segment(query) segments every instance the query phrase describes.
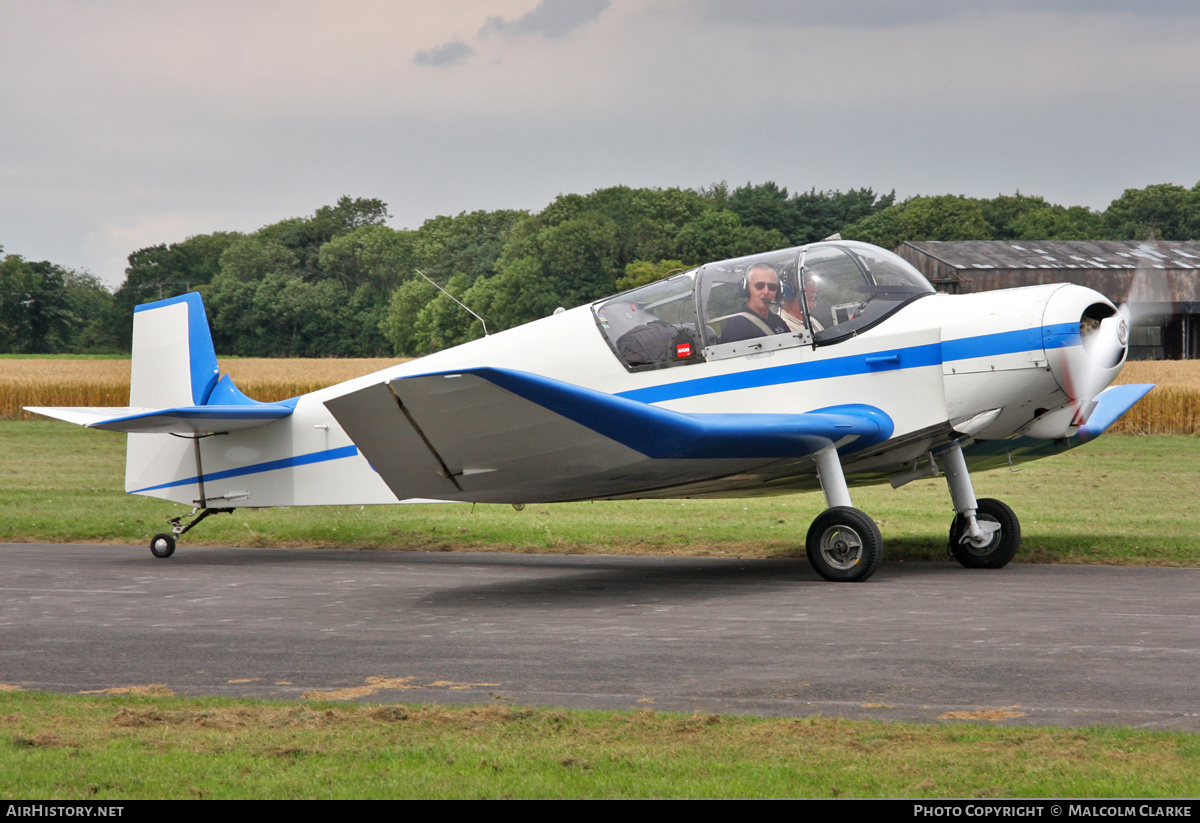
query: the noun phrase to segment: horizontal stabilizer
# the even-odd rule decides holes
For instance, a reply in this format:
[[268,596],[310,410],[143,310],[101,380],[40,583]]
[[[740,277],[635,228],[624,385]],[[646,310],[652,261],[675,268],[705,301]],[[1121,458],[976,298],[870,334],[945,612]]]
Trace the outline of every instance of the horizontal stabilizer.
[[221,377],[202,300],[198,293],[189,293],[135,307],[129,407],[26,407],[26,411],[92,428],[128,433],[197,435],[228,432],[268,425],[293,413],[298,398],[275,403],[261,403],[244,395],[227,375]]
[[1155,387],[1155,384],[1125,384],[1110,387],[1096,397],[1096,405],[1085,423],[1080,429],[1078,435],[1084,443],[1098,437]]
[[1055,440],[1046,440],[1027,436],[973,443],[963,449],[970,470],[986,470],[1035,460],[1061,453],[1084,444],[1098,437],[1148,393],[1155,384],[1125,384],[1107,388],[1096,397],[1096,404],[1085,425],[1081,426],[1076,435]]
[[155,433],[202,434],[233,431],[263,426],[292,414],[294,403],[277,404],[192,406],[163,409],[151,409],[136,407],[26,407],[27,411],[91,428],[130,433]]

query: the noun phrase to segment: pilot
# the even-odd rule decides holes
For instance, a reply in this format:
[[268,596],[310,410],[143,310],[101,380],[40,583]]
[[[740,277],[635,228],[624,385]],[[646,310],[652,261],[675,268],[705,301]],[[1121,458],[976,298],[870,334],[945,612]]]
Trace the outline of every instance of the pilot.
[[[800,305],[798,292],[788,286],[784,286],[785,301],[779,313],[792,332],[799,332],[805,329],[802,310]],[[812,316],[816,304],[818,285],[816,277],[810,274],[803,277],[805,301],[808,308],[812,333],[824,330],[823,325]]]
[[760,263],[752,266],[747,272],[745,278],[747,292],[744,310],[730,318],[722,330],[719,342],[726,343],[789,332],[789,328],[779,315],[771,310],[779,292],[779,280],[776,270],[768,264]]

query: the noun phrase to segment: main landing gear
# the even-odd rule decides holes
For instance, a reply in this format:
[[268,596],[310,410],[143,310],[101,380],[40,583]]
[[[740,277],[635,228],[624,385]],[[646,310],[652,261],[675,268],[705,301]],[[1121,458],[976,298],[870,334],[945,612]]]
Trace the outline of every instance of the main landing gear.
[[[160,533],[155,535],[150,542],[150,549],[154,557],[162,559],[169,558],[174,554],[177,544],[177,539],[210,515],[222,513],[231,513],[236,510],[232,508],[204,508],[201,512],[198,507],[193,509],[190,515],[195,517],[187,523],[182,523],[184,516],[172,518],[168,521],[172,524],[170,533]],[[196,516],[197,510],[201,513]]]
[[[818,476],[829,507],[811,523],[806,540],[807,557],[816,572],[827,580],[839,582],[861,582],[872,576],[882,563],[883,541],[878,527],[868,515],[852,506],[848,488],[837,452],[831,445],[814,455]],[[959,444],[955,443],[939,453],[956,514],[949,533],[948,551],[963,567],[998,569],[1012,561],[1020,546],[1020,524],[1012,509],[998,500],[975,498],[965,459]],[[921,476],[937,474],[934,469],[903,476],[903,483]]]
[[838,582],[858,582],[866,580],[878,570],[883,558],[883,543],[881,534],[876,524],[868,515],[852,506],[848,489],[836,449],[830,446],[815,454],[818,475],[829,508],[813,521],[808,531],[806,542],[807,557],[814,570],[827,580]]
[[986,498],[976,500],[964,457],[959,446],[956,442],[940,455],[945,469],[947,481],[956,513],[949,532],[948,551],[963,567],[994,569],[1002,568],[1013,560],[1019,548],[1021,535],[1019,520],[1010,507],[998,500]]

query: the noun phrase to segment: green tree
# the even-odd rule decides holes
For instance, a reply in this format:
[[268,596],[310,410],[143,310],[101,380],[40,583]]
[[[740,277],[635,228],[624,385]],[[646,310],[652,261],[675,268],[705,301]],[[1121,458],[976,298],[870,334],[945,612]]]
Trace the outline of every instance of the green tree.
[[789,201],[789,207],[794,213],[794,227],[788,239],[795,245],[817,242],[842,231],[845,227],[891,206],[895,198],[894,192],[879,197],[868,187],[843,192],[839,190],[830,192],[813,190],[793,195]]
[[952,195],[936,196],[917,196],[878,212],[849,226],[841,232],[843,237],[871,243],[890,249],[910,240],[993,240],[992,229],[978,200]]
[[[455,274],[465,274],[470,284],[480,278],[493,277],[497,272],[497,263],[515,225],[527,216],[525,212],[512,210],[500,210],[491,212],[479,211],[452,216],[439,216],[426,221],[413,235],[413,265],[439,284],[446,284]],[[411,270],[405,274],[412,277]]]
[[271,274],[299,274],[301,270],[301,260],[293,248],[281,241],[260,235],[252,235],[239,238],[231,243],[220,258],[220,274],[245,282],[250,282],[260,280]]
[[744,226],[736,213],[722,210],[706,212],[682,228],[668,250],[671,258],[698,262],[714,261],[764,251],[788,247],[790,243],[787,237],[777,230],[753,226]]
[[415,356],[420,353],[425,353],[416,331],[417,320],[421,312],[438,294],[436,288],[422,278],[416,278],[405,283],[393,291],[387,312],[381,320],[379,326],[382,333],[392,346],[392,353],[397,356]]
[[346,292],[353,292],[364,286],[385,300],[398,285],[408,279],[418,262],[413,249],[416,232],[395,230],[382,225],[367,225],[336,237],[321,246],[319,253],[319,265],[322,272],[337,281]]
[[125,280],[116,293],[103,322],[103,334],[112,344],[125,351],[130,350],[134,306],[195,290],[211,281],[220,270],[222,254],[243,235],[230,231],[190,237],[180,243],[162,244],[137,250],[129,255]]
[[1029,213],[1048,210],[1051,206],[1042,197],[1023,195],[1019,191],[1013,195],[999,195],[995,198],[978,201],[984,217],[990,227],[993,239],[1017,239],[1018,235],[1014,228],[1014,223]]
[[1110,204],[1102,217],[1105,231],[1110,239],[1131,240],[1161,239],[1166,240],[1183,240],[1200,239],[1200,183],[1191,189],[1169,184],[1150,185],[1143,189],[1128,189]]
[[[482,325],[468,312],[445,293],[439,292],[433,299],[428,301],[418,313],[413,329],[413,336],[416,341],[414,354],[424,354],[452,346],[483,335]],[[468,305],[464,299],[469,277],[462,272],[453,276],[444,287],[449,294]]]
[[722,183],[706,190],[706,196],[714,203],[737,214],[745,226],[773,230],[787,238],[785,245],[799,245],[819,241],[840,231],[847,226],[891,206],[894,201],[894,193],[880,197],[868,188],[830,192],[813,190],[789,196],[787,189],[769,181],[762,184],[747,183],[730,193],[726,184]]
[[352,199],[344,195],[336,205],[318,208],[313,216],[304,218],[290,218],[264,227],[250,236],[287,247],[296,258],[292,271],[308,280],[316,281],[325,278],[320,269],[320,251],[322,246],[332,240],[366,226],[381,226],[387,217],[386,204],[376,199]]
[[1065,207],[1058,205],[1048,205],[1044,208],[1030,209],[1017,216],[1008,226],[1008,232],[1013,240],[1090,240],[1105,239],[1102,215],[1082,206]]
[[70,270],[47,261],[33,262],[24,260],[20,255],[10,254],[0,259],[0,352],[52,354],[110,347],[97,331],[112,303],[112,296],[93,274]]
[[622,245],[616,223],[603,213],[562,208],[563,204],[556,200],[552,215],[571,215],[550,225],[544,213],[516,224],[497,266],[500,272],[472,294],[472,298],[483,302],[479,312],[497,330],[517,325],[545,315],[560,306],[573,307],[613,292],[617,278],[623,273]]
[[737,214],[743,225],[775,230],[790,240],[797,232],[797,212],[790,206],[787,188],[781,188],[772,181],[756,185],[748,183],[735,189],[728,197],[725,208]]
[[692,268],[678,260],[662,260],[655,262],[640,260],[626,265],[625,275],[616,282],[617,291],[625,291],[657,281]]

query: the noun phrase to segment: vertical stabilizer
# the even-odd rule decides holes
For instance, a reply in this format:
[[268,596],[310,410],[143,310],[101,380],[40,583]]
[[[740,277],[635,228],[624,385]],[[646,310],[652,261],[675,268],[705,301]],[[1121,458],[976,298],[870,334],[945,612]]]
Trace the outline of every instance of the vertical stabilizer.
[[134,316],[130,402],[130,407],[161,408],[204,405],[218,379],[218,365],[204,306],[198,293],[186,294],[136,307]]

